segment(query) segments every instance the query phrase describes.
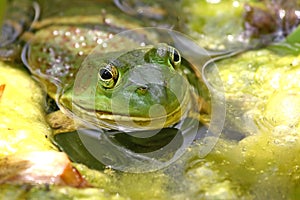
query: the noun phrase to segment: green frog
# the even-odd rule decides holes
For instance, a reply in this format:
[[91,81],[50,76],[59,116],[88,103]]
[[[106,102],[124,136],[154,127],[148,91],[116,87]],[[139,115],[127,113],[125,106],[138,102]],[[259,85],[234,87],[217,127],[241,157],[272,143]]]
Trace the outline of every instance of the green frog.
[[[159,129],[172,126],[189,115],[197,116],[201,112],[208,114],[210,107],[205,99],[197,95],[197,88],[201,81],[193,85],[188,81],[202,78],[199,70],[182,57],[180,52],[175,48],[165,43],[151,43],[147,44],[141,39],[148,36],[142,29],[138,29],[136,34],[116,37],[115,35],[125,30],[141,27],[141,22],[132,20],[128,21],[128,16],[116,17],[108,13],[109,9],[97,15],[82,15],[48,18],[34,24],[35,31],[30,41],[23,51],[23,60],[33,75],[39,79],[46,87],[48,95],[55,99],[62,111],[70,116],[77,118],[99,128],[130,131]],[[52,127],[67,126],[66,122],[56,115],[52,115]],[[150,37],[154,40],[158,36],[151,32]],[[63,121],[62,125],[57,125],[58,121]],[[194,114],[190,114],[192,109]]]

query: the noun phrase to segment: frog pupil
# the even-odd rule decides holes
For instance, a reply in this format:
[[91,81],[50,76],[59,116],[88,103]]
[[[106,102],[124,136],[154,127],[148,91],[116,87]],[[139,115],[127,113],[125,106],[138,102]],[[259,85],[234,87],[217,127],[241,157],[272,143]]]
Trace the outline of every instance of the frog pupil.
[[112,78],[112,75],[110,71],[106,69],[101,69],[100,71],[100,75],[103,80],[108,80]]
[[180,58],[178,53],[175,49],[174,53],[173,57],[174,56],[173,58],[175,63],[176,62],[179,62],[180,60]]

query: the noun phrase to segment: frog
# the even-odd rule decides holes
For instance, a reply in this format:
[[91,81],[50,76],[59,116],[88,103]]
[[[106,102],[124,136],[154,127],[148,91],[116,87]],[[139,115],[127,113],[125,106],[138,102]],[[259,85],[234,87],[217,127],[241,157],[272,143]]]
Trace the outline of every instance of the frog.
[[[53,129],[58,129],[64,126],[67,130],[63,128],[55,133],[77,129],[67,118],[75,118],[82,122],[104,130],[134,131],[159,129],[176,125],[183,117],[192,116],[207,124],[209,120],[203,118],[200,113],[209,114],[210,106],[208,100],[197,95],[197,85],[189,84],[191,79],[202,79],[199,70],[182,57],[180,52],[172,46],[165,43],[146,44],[138,40],[146,36],[140,28],[135,36],[125,37],[115,37],[122,31],[141,27],[141,23],[133,20],[127,21],[127,16],[119,17],[108,14],[108,10],[97,15],[81,15],[58,17],[50,17],[35,23],[33,27],[34,31],[30,40],[24,48],[22,58],[24,63],[32,74],[44,85],[48,95],[55,100],[60,110],[59,112],[51,113],[48,118]],[[79,71],[85,68],[89,76],[86,81],[90,80],[94,83],[83,90],[96,92],[88,94],[78,95],[75,89]],[[84,61],[98,46],[102,47],[101,52],[96,53],[88,63]],[[106,48],[107,40],[118,38],[111,45],[113,50]],[[133,46],[138,47],[128,50],[120,50],[119,46]],[[190,108],[200,104],[197,108],[190,113]],[[151,33],[154,39],[157,35]]]

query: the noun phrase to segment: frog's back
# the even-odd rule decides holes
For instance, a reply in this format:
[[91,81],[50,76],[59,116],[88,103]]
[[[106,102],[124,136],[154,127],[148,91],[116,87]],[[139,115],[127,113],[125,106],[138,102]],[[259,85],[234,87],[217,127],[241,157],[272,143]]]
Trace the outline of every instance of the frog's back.
[[66,79],[71,78],[75,75],[76,71],[87,54],[94,48],[112,35],[113,34],[107,31],[102,31],[79,27],[71,26],[51,26],[37,32],[28,45],[27,54],[27,59],[30,70],[38,76],[42,75],[61,83],[65,83]]

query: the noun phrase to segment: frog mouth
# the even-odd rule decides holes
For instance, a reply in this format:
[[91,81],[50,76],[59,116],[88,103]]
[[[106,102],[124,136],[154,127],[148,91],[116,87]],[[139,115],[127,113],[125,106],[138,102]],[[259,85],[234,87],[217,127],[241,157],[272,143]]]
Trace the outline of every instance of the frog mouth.
[[79,123],[82,123],[87,126],[93,126],[97,128],[118,130],[123,131],[133,131],[152,130],[159,129],[171,126],[179,122],[183,118],[187,117],[189,110],[191,106],[191,95],[189,90],[186,90],[180,105],[170,112],[159,116],[153,117],[149,117],[131,116],[115,113],[104,111],[100,111],[91,109],[87,109],[79,105],[72,101],[72,111],[67,109],[67,112],[71,114],[75,121]]

